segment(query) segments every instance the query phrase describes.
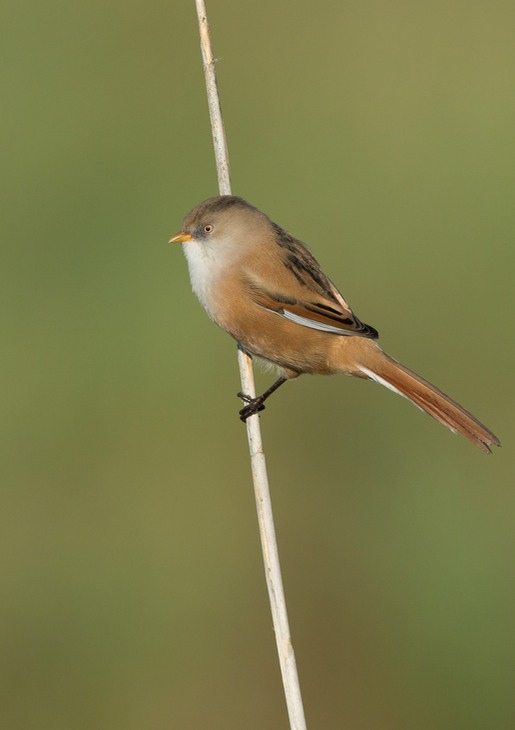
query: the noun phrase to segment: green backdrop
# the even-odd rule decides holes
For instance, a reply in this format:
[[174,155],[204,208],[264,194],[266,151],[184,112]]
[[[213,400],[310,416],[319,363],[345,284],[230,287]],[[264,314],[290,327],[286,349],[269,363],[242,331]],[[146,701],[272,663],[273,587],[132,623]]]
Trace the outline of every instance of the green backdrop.
[[[0,547],[0,647],[1,723],[4,728],[70,730],[254,729],[287,727],[260,553],[243,425],[237,419],[239,385],[234,342],[210,323],[191,292],[183,253],[166,243],[190,207],[217,192],[193,1],[36,2],[4,0],[0,13],[2,301]],[[377,327],[386,350],[451,394],[497,432],[505,446],[488,458],[383,388],[349,378],[303,378],[279,391],[262,417],[290,617],[309,727],[361,730],[507,730],[514,727],[514,402],[513,285],[515,213],[515,7],[512,2],[258,2],[212,1],[209,9],[231,159],[233,188],[309,245],[361,319]]]

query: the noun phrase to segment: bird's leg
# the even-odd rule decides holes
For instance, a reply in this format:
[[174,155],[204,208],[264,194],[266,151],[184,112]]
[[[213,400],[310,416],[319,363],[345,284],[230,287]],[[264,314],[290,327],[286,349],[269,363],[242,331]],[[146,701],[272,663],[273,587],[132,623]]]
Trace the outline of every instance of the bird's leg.
[[252,415],[253,415],[265,409],[264,401],[282,385],[286,382],[287,378],[282,374],[264,393],[257,397],[253,398],[241,392],[236,393],[238,397],[248,404],[239,412],[240,419],[244,422]]

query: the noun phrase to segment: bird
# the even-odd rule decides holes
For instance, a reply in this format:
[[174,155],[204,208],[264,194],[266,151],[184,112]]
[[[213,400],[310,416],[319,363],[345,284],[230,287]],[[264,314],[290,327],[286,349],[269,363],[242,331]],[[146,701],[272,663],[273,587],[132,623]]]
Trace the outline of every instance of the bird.
[[193,291],[211,319],[235,339],[246,354],[277,366],[280,377],[258,397],[237,393],[245,404],[239,413],[242,422],[263,410],[265,401],[284,383],[303,374],[344,374],[374,381],[407,399],[452,431],[460,433],[484,452],[491,453],[491,446],[500,446],[499,439],[469,412],[432,384],[388,355],[378,346],[378,330],[358,319],[340,292],[324,272],[306,245],[274,222],[265,214],[239,196],[221,195],[205,200],[192,209],[184,218],[181,230],[169,242],[183,244]]

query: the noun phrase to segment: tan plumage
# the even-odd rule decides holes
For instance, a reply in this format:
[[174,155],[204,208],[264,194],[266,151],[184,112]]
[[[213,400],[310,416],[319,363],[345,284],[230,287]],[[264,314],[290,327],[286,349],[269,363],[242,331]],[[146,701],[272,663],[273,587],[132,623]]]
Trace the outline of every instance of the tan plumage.
[[265,215],[237,196],[220,196],[203,201],[184,218],[182,231],[170,240],[183,243],[193,288],[211,318],[238,341],[249,352],[277,365],[282,375],[267,392],[254,400],[242,395],[247,404],[240,413],[243,420],[262,409],[264,400],[285,381],[304,373],[319,374],[343,373],[377,381],[404,396],[452,430],[459,432],[488,454],[492,445],[501,445],[496,436],[459,405],[435,387],[385,354],[376,343],[377,331],[357,318],[341,294],[323,272],[315,259],[303,244],[274,223]]

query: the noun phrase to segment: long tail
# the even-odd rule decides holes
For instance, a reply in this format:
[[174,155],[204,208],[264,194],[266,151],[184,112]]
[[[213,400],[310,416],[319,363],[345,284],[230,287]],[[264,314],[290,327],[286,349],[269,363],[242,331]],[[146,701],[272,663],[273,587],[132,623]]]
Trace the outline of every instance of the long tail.
[[490,445],[500,446],[500,441],[491,431],[482,424],[471,414],[437,388],[381,351],[381,357],[374,357],[373,369],[362,366],[358,367],[364,376],[377,382],[405,397],[452,431],[460,433],[486,453],[491,453]]

